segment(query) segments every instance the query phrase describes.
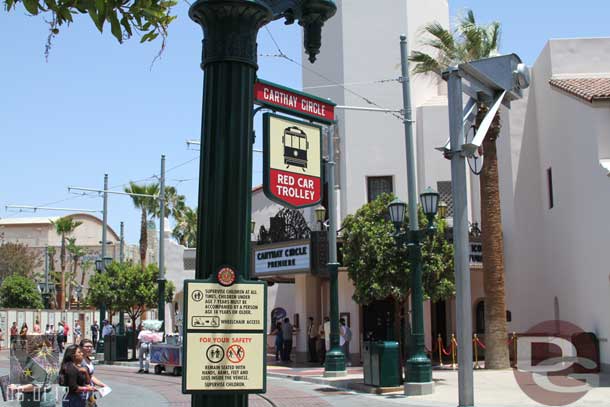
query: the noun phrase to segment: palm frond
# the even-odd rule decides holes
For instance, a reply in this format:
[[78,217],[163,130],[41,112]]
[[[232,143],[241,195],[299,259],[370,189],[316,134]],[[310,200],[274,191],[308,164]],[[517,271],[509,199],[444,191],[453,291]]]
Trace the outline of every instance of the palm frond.
[[487,56],[493,56],[498,54],[499,50],[501,31],[501,26],[499,22],[493,21],[487,28],[487,37],[488,43]]
[[434,58],[428,54],[418,51],[413,51],[408,59],[415,64],[412,69],[412,74],[425,74],[434,73],[439,75],[443,72],[441,71],[447,67],[441,65],[438,60]]
[[476,22],[473,10],[471,9],[467,9],[466,11],[466,15],[467,16],[463,17],[463,20],[468,22],[473,25],[476,25]]
[[441,52],[446,52],[444,53],[451,54],[455,49],[455,41],[453,36],[451,32],[447,29],[443,27],[440,23],[436,22],[426,24],[423,28],[423,32],[429,34],[433,39],[425,39],[422,41],[424,45],[428,45],[437,49]]

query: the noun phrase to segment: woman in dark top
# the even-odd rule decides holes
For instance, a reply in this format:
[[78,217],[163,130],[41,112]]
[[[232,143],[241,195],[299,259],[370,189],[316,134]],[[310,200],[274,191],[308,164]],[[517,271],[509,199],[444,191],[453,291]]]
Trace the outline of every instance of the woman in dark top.
[[95,391],[95,386],[89,385],[91,379],[86,368],[82,368],[81,365],[84,356],[82,350],[76,345],[72,345],[66,348],[60,370],[59,375],[59,384],[68,388],[68,392],[64,396],[62,402],[62,407],[85,407],[87,394]]

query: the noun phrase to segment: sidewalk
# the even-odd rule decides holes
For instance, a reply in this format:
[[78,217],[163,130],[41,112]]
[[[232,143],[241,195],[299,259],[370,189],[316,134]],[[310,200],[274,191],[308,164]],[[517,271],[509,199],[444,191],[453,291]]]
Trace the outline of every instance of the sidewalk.
[[[529,398],[519,386],[516,380],[512,369],[502,370],[489,370],[479,369],[474,371],[475,404],[479,407],[533,407],[542,405]],[[325,385],[347,390],[368,393],[376,393],[377,388],[363,384],[363,367],[348,367],[347,376],[336,378],[324,378],[324,368],[319,366],[275,365],[268,365],[267,370],[268,376]],[[402,388],[391,388],[389,392],[376,396],[382,399],[391,400],[407,406],[454,407],[458,402],[458,370],[444,369],[434,369],[433,374],[433,380],[435,384],[435,390],[433,394],[424,396],[405,396]],[[606,406],[610,404],[610,373],[601,373],[599,386],[590,391],[582,398],[574,403],[568,405],[581,407]],[[538,388],[533,382],[527,384],[528,388]]]

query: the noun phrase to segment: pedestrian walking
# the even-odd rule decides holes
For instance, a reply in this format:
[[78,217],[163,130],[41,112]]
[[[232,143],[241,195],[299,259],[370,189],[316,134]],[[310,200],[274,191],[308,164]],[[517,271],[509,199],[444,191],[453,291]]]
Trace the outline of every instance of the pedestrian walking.
[[24,322],[21,327],[19,334],[21,342],[21,351],[25,351],[27,343],[27,337],[29,329],[27,323]]
[[150,343],[147,338],[151,331],[145,329],[141,329],[137,337],[138,341],[138,347],[139,369],[137,373],[149,374],[149,363]]
[[289,318],[285,318],[282,327],[282,336],[283,342],[282,346],[283,350],[283,356],[282,361],[286,362],[290,362],[291,358],[292,347],[293,339],[292,341],[293,326],[290,322]]
[[96,347],[98,339],[99,331],[99,326],[96,320],[94,320],[92,325],[90,327],[91,332],[92,336],[92,342],[94,347]]
[[317,351],[318,327],[313,317],[309,317],[307,327],[308,349],[308,361],[313,363],[317,361]]
[[341,335],[343,339],[343,345],[342,345],[344,356],[345,354],[345,360],[346,366],[351,366],[351,360],[349,348],[350,342],[352,339],[352,332],[350,328],[346,323],[346,320],[343,318],[340,319]]
[[36,319],[34,324],[33,327],[33,333],[37,334],[41,334],[41,329],[40,324],[38,319]]
[[62,322],[59,322],[58,324],[57,337],[57,341],[59,353],[64,351],[64,344],[66,340],[64,332],[64,326]]
[[70,327],[65,321],[61,321],[63,322],[64,338],[64,343],[67,342],[67,341],[69,337]]
[[282,328],[282,324],[279,322],[277,322],[272,334],[275,334],[275,359],[276,361],[281,360],[279,359],[283,357],[283,345]]
[[[83,359],[81,363],[81,366],[87,369],[90,377],[90,385],[100,387],[106,387],[106,384],[101,381],[98,377],[94,375],[95,370],[95,366],[90,358],[94,348],[93,341],[86,339],[81,340],[79,345],[83,353]],[[94,407],[97,405],[95,395],[92,391],[87,397],[87,407]]]
[[80,343],[82,334],[80,325],[81,324],[77,323],[76,324],[73,331],[73,339],[75,344],[76,344]]
[[16,350],[16,344],[18,335],[18,331],[17,322],[13,322],[13,323],[10,329],[10,342],[11,346],[14,351]]
[[64,396],[62,400],[62,407],[86,407],[86,398],[88,394],[95,391],[95,386],[90,385],[90,379],[87,368],[80,367],[84,357],[83,352],[79,346],[75,345],[71,345],[66,348],[60,369],[58,382],[60,386],[68,387],[68,391]]
[[47,324],[45,328],[45,335],[47,340],[52,348],[54,347],[55,339],[55,333],[52,325],[48,324]]

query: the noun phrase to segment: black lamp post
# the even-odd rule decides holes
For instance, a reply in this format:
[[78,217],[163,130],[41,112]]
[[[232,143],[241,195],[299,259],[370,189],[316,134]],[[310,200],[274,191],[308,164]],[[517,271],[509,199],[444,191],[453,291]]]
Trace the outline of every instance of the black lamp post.
[[[252,162],[253,90],[257,67],[257,46],[256,41],[258,30],[272,20],[285,18],[288,25],[296,21],[304,28],[304,46],[312,63],[319,52],[321,40],[321,29],[324,22],[336,13],[336,4],[330,0],[198,0],[190,7],[189,16],[202,27],[204,36],[201,67],[204,72],[203,101],[199,195],[197,263],[196,279],[205,279],[216,273],[221,265],[231,266],[242,280],[249,280],[249,263],[251,216],[250,206],[251,196]],[[192,406],[203,406],[244,407],[248,405],[248,394],[242,393],[212,394],[201,393],[192,395]]]
[[320,223],[320,231],[323,231],[323,226],[326,216],[326,209],[322,206],[320,205],[314,209],[315,217],[317,222]]
[[434,224],[434,219],[438,211],[439,203],[439,194],[434,190],[430,187],[427,187],[425,191],[420,195],[420,202],[424,213],[428,221],[427,231],[429,235],[433,234],[436,228]]
[[[95,268],[97,272],[102,273],[105,271],[108,266],[112,263],[113,259],[107,256],[103,258],[97,258],[95,261]],[[105,304],[100,304],[100,310],[99,319],[101,325],[106,318],[106,308]],[[102,353],[104,349],[104,341],[101,335],[101,329],[100,332],[100,337],[97,343],[96,353]]]
[[[431,363],[425,352],[423,302],[421,243],[421,230],[412,228],[407,232],[400,231],[405,220],[407,204],[395,198],[388,206],[390,217],[396,230],[394,235],[398,244],[403,245],[406,239],[409,259],[412,269],[411,293],[412,313],[412,325],[413,329],[411,335],[410,353],[406,363],[407,384],[414,383],[418,385],[412,387],[412,394],[428,394],[432,390],[426,389],[427,383],[432,383],[432,374]],[[437,210],[438,200],[438,194],[431,190],[426,190],[420,197],[424,211],[429,221],[428,230],[433,232],[433,221]],[[417,222],[417,218],[408,220]]]

